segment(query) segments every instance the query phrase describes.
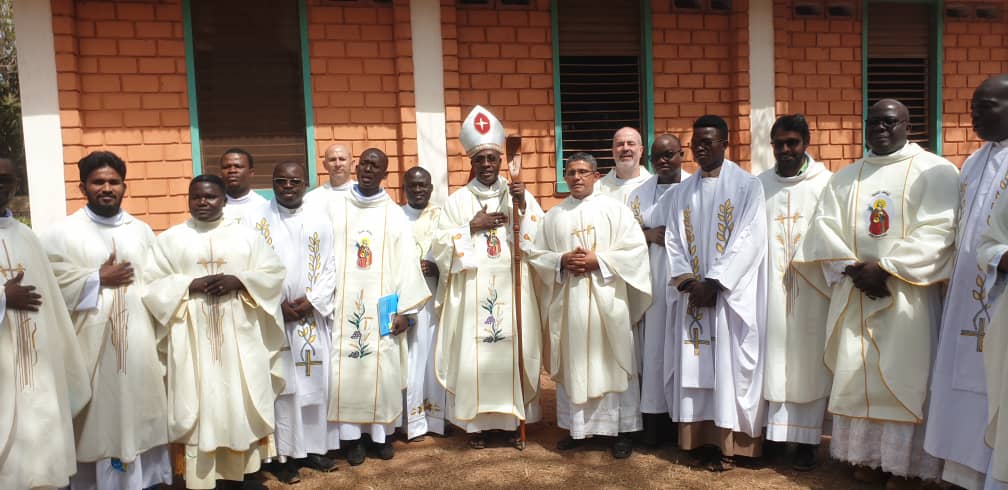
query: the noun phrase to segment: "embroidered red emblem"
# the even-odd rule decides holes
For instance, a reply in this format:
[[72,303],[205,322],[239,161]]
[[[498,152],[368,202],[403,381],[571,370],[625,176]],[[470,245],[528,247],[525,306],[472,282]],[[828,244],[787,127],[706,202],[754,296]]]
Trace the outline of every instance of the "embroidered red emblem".
[[491,124],[489,118],[483,113],[478,113],[474,119],[474,125],[477,131],[481,134],[487,134],[491,128]]

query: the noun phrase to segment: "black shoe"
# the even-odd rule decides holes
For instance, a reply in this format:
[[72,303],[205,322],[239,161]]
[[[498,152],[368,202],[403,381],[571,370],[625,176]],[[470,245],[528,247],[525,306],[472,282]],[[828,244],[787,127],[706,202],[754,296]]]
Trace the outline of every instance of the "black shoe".
[[257,474],[249,474],[245,475],[244,480],[240,484],[240,488],[243,490],[268,490],[264,483],[258,478]]
[[329,472],[337,470],[337,463],[334,459],[318,454],[309,454],[306,458],[299,460],[300,466],[322,472]]
[[[274,475],[280,482],[287,484],[292,484],[300,482],[300,478],[296,467],[292,459],[282,463],[273,463],[268,471]],[[245,482],[249,481],[247,478]]]
[[350,441],[346,450],[346,456],[348,464],[355,466],[362,464],[366,458],[366,448],[362,441],[359,439],[354,441]]
[[654,449],[660,445],[660,438],[659,434],[661,422],[661,418],[668,418],[661,414],[657,414],[643,413],[643,429],[640,433],[639,441],[643,446]]
[[764,440],[762,450],[762,457],[768,464],[772,464],[782,459],[787,453],[787,443],[778,441]]
[[556,449],[562,451],[570,450],[578,447],[582,445],[585,439],[575,439],[568,435],[559,441],[556,445]]
[[792,460],[792,469],[799,471],[811,471],[817,467],[817,459],[816,454],[818,446],[809,444],[798,444]]
[[629,435],[620,433],[612,447],[612,454],[615,459],[624,459],[629,457],[633,451],[633,442]]
[[384,460],[390,460],[394,458],[395,452],[391,441],[387,441],[382,444],[375,444],[375,448],[377,449],[378,458]]

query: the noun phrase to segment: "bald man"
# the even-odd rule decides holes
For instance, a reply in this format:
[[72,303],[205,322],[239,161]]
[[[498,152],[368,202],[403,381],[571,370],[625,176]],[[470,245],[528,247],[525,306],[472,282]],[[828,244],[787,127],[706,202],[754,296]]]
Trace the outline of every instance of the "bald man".
[[351,179],[351,171],[354,161],[350,150],[346,145],[338,143],[328,146],[323,155],[323,164],[329,174],[329,181],[305,194],[304,199],[306,204],[313,205],[350,190],[357,183]]
[[644,150],[640,133],[635,128],[625,127],[615,132],[613,139],[612,154],[616,166],[604,177],[595,182],[593,193],[604,195],[626,204],[628,195],[652,176],[647,169],[642,167],[640,163]]
[[[1003,322],[991,327],[992,313],[1001,301],[998,295],[988,293],[1001,273],[997,268],[1008,246],[988,247],[989,252],[1001,248],[1001,253],[989,253],[978,270],[978,245],[994,214],[1008,180],[1008,75],[1004,74],[986,79],[974,92],[971,107],[974,132],[986,143],[965,161],[960,179],[961,201],[955,266],[947,293],[932,385],[925,443],[926,452],[945,460],[942,479],[967,489],[983,488],[992,450],[983,440],[988,426],[988,383],[1000,384],[1003,372],[999,372],[985,383],[984,357],[997,348],[990,342],[984,342],[988,327],[1002,328]],[[1008,480],[1008,473],[1000,478]],[[1008,488],[1003,482],[1000,487]]]
[[[862,158],[834,174],[827,184],[808,232],[792,262],[820,264],[831,294],[824,360],[834,376],[827,409],[833,414],[831,456],[856,465],[854,477],[862,481],[877,481],[895,477],[894,486],[907,477],[939,478],[942,463],[922,450],[929,372],[939,325],[942,285],[950,276],[954,255],[956,209],[959,204],[959,177],[955,165],[907,140],[909,117],[907,108],[897,100],[883,99],[871,106],[865,124],[865,140],[870,151]],[[920,482],[901,482],[918,487]]]

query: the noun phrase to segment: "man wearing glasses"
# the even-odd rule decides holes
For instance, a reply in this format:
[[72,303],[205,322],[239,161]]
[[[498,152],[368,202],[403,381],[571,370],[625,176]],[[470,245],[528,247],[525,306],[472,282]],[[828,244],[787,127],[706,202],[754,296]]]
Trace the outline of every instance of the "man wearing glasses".
[[667,196],[681,181],[683,176],[689,177],[681,169],[683,152],[679,138],[670,134],[656,136],[651,148],[650,157],[655,174],[629,194],[627,202],[644,233],[647,244],[652,281],[652,304],[645,314],[642,327],[637,336],[638,359],[642,359],[641,380],[641,410],[643,414],[644,434],[642,443],[653,448],[667,439],[675,439],[669,422],[670,411],[665,395],[664,370],[664,349],[667,312],[666,288],[668,283],[668,261],[665,250],[665,225],[670,208]]
[[766,292],[767,227],[762,186],[757,178],[724,157],[729,134],[727,124],[720,116],[706,115],[694,121],[691,147],[700,171],[687,179],[673,192],[665,236],[672,290],[669,294],[670,329],[666,336],[665,378],[671,391],[668,395],[671,417],[679,422],[679,446],[691,452],[692,464],[715,472],[732,468],[734,456],[757,457],[761,452],[760,437],[764,423],[765,409],[762,393]]
[[832,293],[826,329],[825,362],[834,375],[828,410],[834,414],[830,455],[856,465],[854,477],[862,481],[879,481],[890,477],[935,479],[940,476],[941,462],[923,452],[925,408],[932,354],[941,312],[941,283],[948,280],[953,263],[956,211],[959,204],[958,172],[954,165],[907,140],[908,109],[899,101],[884,98],[871,107],[864,125],[868,154],[831,177],[818,206],[816,215],[794,261],[820,264]]

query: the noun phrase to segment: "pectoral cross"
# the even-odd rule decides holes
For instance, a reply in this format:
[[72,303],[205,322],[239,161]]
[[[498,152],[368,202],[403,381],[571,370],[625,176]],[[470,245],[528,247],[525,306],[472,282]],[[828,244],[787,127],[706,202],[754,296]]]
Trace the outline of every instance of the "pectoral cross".
[[700,353],[700,345],[710,345],[710,340],[702,340],[700,337],[701,333],[699,328],[693,327],[691,330],[691,334],[690,339],[683,341],[687,344],[692,344],[693,346],[695,356],[699,357]]
[[976,330],[966,329],[961,330],[960,336],[976,337],[977,347],[976,346],[977,352],[983,352],[983,345],[985,334],[985,319],[981,318],[978,322]]
[[24,265],[20,263],[13,265],[5,239],[2,241],[6,262],[6,267],[0,267],[0,274],[2,274],[5,279],[10,279],[20,273],[25,271]]
[[305,368],[305,376],[310,377],[311,375],[311,366],[321,366],[323,362],[312,360],[312,350],[305,350],[303,354],[305,361],[296,363],[296,366]]

